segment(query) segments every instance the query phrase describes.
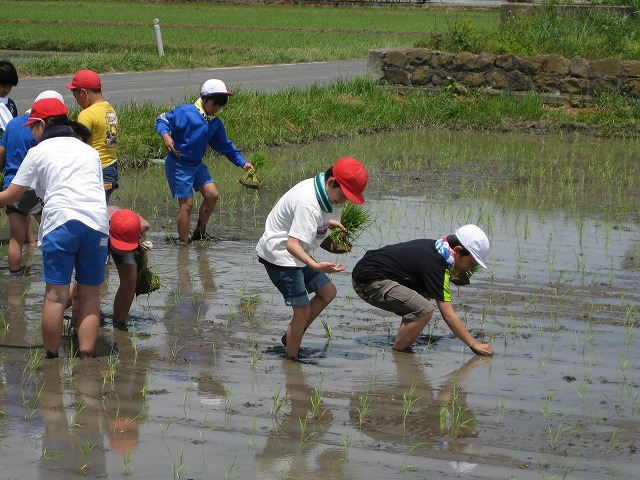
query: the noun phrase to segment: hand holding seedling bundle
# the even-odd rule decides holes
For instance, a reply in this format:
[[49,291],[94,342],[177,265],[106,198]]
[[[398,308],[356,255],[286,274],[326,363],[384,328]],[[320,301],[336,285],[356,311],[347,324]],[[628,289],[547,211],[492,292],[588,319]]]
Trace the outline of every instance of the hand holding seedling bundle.
[[322,248],[332,253],[347,253],[351,251],[354,240],[372,223],[371,212],[360,205],[349,203],[343,209],[340,222],[344,228],[344,230],[340,228],[334,228],[321,244]]
[[252,168],[249,168],[244,175],[239,181],[242,185],[248,188],[253,189],[258,189],[262,186],[262,182],[258,179],[257,174],[257,170],[261,167],[267,164],[267,158],[265,152],[257,152],[252,155],[250,163],[252,164]]

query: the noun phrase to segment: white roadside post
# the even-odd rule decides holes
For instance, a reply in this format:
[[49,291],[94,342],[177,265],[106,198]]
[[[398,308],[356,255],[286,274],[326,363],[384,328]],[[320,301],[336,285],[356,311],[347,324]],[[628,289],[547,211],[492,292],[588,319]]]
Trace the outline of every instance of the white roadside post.
[[154,19],[154,27],[156,38],[157,48],[159,57],[160,56],[164,56],[164,52],[162,39],[159,19]]

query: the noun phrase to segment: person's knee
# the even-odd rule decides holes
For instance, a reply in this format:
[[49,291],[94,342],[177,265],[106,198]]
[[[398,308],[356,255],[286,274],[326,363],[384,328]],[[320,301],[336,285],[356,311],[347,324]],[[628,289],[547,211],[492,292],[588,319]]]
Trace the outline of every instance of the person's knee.
[[337,294],[337,289],[333,283],[329,283],[323,287],[316,292],[316,295],[326,304],[331,303],[335,298]]
[[191,211],[193,207],[193,198],[186,198],[184,199],[178,199],[179,201],[179,207],[180,211],[191,212]]

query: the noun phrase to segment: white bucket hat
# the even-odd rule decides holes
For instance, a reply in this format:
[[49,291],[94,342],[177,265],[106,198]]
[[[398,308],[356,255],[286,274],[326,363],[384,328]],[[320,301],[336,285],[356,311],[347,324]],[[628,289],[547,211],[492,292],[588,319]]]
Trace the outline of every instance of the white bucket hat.
[[228,91],[224,82],[218,79],[208,79],[203,85],[201,89],[201,96],[211,95],[216,94],[225,94],[229,96],[234,95]]
[[484,259],[488,253],[490,248],[489,240],[484,232],[477,226],[472,224],[468,224],[461,227],[455,231],[455,235],[463,246],[470,252],[473,257],[483,268],[487,268]]

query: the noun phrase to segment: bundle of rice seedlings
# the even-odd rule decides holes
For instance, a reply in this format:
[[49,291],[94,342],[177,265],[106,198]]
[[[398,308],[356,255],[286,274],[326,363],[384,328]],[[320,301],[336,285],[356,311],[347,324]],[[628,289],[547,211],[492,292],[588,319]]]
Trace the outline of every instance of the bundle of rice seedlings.
[[262,182],[258,179],[257,174],[257,170],[267,164],[267,158],[265,152],[256,152],[250,157],[250,162],[254,167],[247,171],[244,175],[239,181],[242,185],[248,188],[253,189],[258,189],[262,186]]
[[455,269],[451,270],[450,277],[450,282],[456,285],[461,286],[470,285],[470,278],[473,274],[480,266],[476,264],[471,269],[465,270],[460,271]]
[[372,220],[370,211],[365,209],[362,205],[348,203],[343,209],[340,221],[347,230],[342,230],[338,228],[333,229],[329,235],[324,239],[320,246],[324,249],[332,253],[347,253],[351,251],[355,239],[371,224]]
[[158,275],[150,270],[146,264],[145,253],[136,253],[135,255],[137,266],[136,296],[143,294],[148,294],[160,288],[160,279]]

